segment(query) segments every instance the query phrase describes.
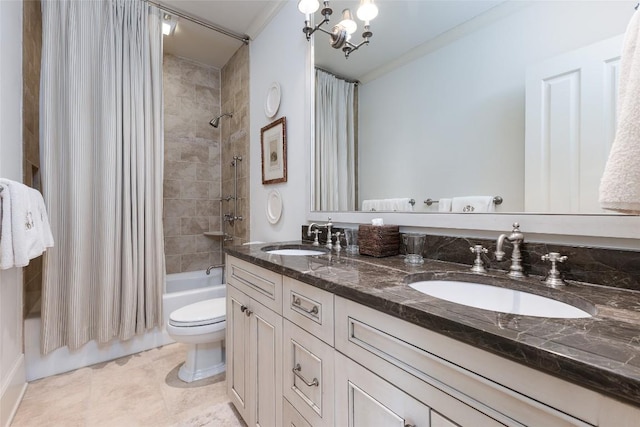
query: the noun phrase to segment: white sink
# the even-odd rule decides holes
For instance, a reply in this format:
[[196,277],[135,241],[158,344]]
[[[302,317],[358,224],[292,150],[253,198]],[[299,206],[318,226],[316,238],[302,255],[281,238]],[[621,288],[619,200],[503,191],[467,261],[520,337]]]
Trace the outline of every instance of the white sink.
[[300,249],[290,248],[288,249],[274,249],[265,251],[266,253],[271,254],[279,255],[294,256],[301,256],[320,255],[324,255],[326,252],[318,250]]
[[459,304],[492,311],[521,315],[552,318],[586,318],[593,317],[588,312],[568,304],[549,298],[520,291],[493,286],[475,283],[455,281],[429,280],[431,281],[421,281],[410,284],[413,289],[434,297]]

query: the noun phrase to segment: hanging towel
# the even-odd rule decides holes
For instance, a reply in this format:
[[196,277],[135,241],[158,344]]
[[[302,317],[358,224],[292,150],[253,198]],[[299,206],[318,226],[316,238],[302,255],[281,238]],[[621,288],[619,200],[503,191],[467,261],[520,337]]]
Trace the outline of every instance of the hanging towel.
[[391,198],[389,199],[376,199],[364,200],[362,210],[365,211],[384,211],[405,212],[409,212],[413,211],[413,206],[410,198]]
[[0,237],[0,269],[6,269],[14,267],[23,267],[29,264],[29,260],[41,255],[46,249],[53,246],[53,238],[43,198],[41,194],[36,190],[17,182],[4,179],[0,179],[2,210]]
[[452,207],[452,199],[450,198],[440,198],[438,202],[438,211],[441,212],[450,212]]
[[468,196],[466,197],[456,197],[452,198],[451,211],[454,212],[475,213],[480,212],[495,212],[494,197],[492,196]]
[[640,42],[640,13],[635,12],[627,28],[623,45],[618,98],[618,122],[614,142],[600,183],[599,196],[600,205],[604,209],[613,210],[628,213],[640,213]]

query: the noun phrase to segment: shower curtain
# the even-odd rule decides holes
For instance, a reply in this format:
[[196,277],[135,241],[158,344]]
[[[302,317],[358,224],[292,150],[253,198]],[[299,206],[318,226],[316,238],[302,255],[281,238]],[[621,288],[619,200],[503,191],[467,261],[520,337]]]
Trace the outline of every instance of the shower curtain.
[[355,95],[356,87],[355,83],[348,82],[322,70],[316,68],[315,97],[315,145],[314,160],[315,164],[314,189],[314,206],[316,210],[331,211],[356,210],[356,110]]
[[63,346],[75,349],[92,339],[104,343],[116,337],[125,340],[161,324],[161,303],[164,275],[162,212],[163,139],[162,130],[162,52],[161,11],[138,0],[60,0],[42,2],[43,36],[40,112],[40,131],[43,189],[56,242],[54,250],[48,251],[44,260],[42,314],[42,354]]

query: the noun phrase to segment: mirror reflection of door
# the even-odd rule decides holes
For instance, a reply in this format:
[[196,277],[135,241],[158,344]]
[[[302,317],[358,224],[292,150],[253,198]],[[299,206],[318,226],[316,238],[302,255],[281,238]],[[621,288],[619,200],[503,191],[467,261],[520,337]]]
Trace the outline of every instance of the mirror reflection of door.
[[598,187],[607,160],[614,134],[616,119],[616,106],[622,36],[618,36],[553,58],[530,67],[527,71],[526,95],[525,208],[526,212],[561,212],[572,213],[601,211],[598,202]]

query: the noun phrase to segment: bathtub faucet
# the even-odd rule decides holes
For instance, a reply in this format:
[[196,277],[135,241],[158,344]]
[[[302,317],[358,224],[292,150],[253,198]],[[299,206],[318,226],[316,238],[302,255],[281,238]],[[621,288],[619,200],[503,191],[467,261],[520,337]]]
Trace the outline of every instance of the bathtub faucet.
[[[212,269],[216,268],[220,268],[224,269],[225,265],[226,264],[220,264],[216,265],[212,265],[207,268],[206,273],[208,275],[210,275]],[[223,273],[224,275],[224,270]]]

